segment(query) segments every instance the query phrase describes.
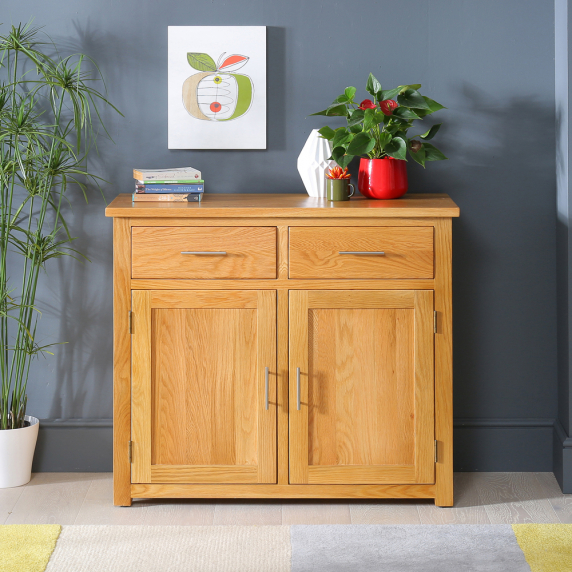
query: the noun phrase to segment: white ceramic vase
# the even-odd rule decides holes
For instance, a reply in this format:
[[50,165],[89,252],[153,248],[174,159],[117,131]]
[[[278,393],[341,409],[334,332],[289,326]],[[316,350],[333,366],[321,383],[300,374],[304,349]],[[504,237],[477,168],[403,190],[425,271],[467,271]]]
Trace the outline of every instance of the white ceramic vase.
[[312,197],[326,198],[326,189],[325,174],[328,169],[338,165],[333,161],[328,160],[332,151],[330,142],[322,138],[316,128],[310,134],[298,158],[297,167],[308,194]]
[[39,421],[36,417],[25,416],[25,420],[31,424],[27,427],[18,429],[0,430],[0,489],[24,485],[30,481],[32,464],[39,428]]

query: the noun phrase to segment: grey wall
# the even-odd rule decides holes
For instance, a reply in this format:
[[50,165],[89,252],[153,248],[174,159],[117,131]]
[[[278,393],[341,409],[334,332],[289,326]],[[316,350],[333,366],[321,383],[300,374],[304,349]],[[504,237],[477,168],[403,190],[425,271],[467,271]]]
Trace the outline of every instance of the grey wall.
[[[296,170],[296,158],[311,129],[322,125],[322,118],[307,118],[308,114],[322,108],[348,84],[363,88],[369,70],[388,88],[403,83],[423,83],[423,92],[447,106],[437,144],[451,159],[426,169],[410,164],[410,192],[448,192],[461,207],[461,218],[454,223],[454,282],[456,461],[459,470],[552,470],[552,424],[557,411],[554,72],[554,6],[551,0],[400,0],[310,1],[250,0],[195,2],[136,0],[117,2],[98,0],[24,0],[3,9],[3,22],[27,20],[32,15],[64,50],[82,50],[96,59],[105,75],[111,100],[124,112],[125,118],[105,114],[115,144],[102,140],[92,168],[111,182],[104,188],[107,199],[132,189],[131,168],[192,165],[202,169],[210,193],[304,191]],[[29,411],[42,418],[80,418],[83,429],[53,424],[43,431],[36,466],[46,470],[81,469],[86,448],[101,451],[96,469],[110,468],[109,428],[88,420],[111,418],[112,375],[111,222],[103,217],[103,201],[94,193],[88,206],[75,198],[70,218],[79,246],[93,262],[81,266],[66,260],[52,265],[41,289],[44,339],[69,341],[56,349],[56,357],[38,362],[30,389]],[[267,25],[268,29],[268,151],[167,151],[167,25]]]
[[557,327],[558,335],[558,412],[554,435],[554,471],[564,491],[568,493],[572,492],[572,440],[570,436],[572,411],[571,396],[570,360],[572,359],[572,338],[570,330],[572,326],[572,218],[570,197],[572,190],[570,178],[570,153],[572,153],[572,124],[570,120],[570,105],[572,94],[570,87],[570,67],[572,60],[569,56],[572,45],[572,40],[569,36],[569,24],[572,14],[570,7],[570,0],[555,0],[555,83],[556,129],[557,237],[557,293],[558,315]]

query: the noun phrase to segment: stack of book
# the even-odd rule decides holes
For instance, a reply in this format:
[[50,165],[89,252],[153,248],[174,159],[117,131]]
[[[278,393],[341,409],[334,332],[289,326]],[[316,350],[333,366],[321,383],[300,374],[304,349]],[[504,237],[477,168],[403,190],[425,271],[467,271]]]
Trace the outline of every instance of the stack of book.
[[201,172],[191,167],[153,170],[144,169],[133,169],[133,175],[136,182],[132,201],[161,201],[190,202],[201,202],[204,192],[204,182],[201,176]]

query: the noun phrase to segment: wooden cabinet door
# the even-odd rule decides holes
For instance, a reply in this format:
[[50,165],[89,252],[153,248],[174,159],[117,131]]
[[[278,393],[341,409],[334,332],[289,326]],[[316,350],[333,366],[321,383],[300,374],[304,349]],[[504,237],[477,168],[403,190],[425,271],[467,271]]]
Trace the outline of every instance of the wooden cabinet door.
[[289,295],[290,312],[289,379],[290,477],[291,484],[321,484],[434,483],[434,368],[433,291],[291,291]]
[[132,434],[133,446],[132,483],[276,483],[276,291],[162,291],[132,291],[133,326],[132,345]]

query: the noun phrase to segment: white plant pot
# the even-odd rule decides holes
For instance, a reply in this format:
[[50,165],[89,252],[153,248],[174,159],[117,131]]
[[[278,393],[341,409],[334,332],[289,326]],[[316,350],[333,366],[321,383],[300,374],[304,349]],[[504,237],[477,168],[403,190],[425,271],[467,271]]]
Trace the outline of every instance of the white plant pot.
[[24,420],[29,422],[30,426],[18,429],[0,430],[0,489],[20,486],[29,482],[31,478],[31,472],[33,457],[37,440],[39,425],[39,419],[26,415]]
[[329,141],[321,137],[317,129],[313,129],[298,158],[297,167],[301,177],[309,196],[326,198],[326,187],[325,174],[328,169],[338,165],[333,161],[327,160],[331,155],[332,149]]

